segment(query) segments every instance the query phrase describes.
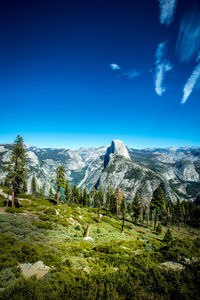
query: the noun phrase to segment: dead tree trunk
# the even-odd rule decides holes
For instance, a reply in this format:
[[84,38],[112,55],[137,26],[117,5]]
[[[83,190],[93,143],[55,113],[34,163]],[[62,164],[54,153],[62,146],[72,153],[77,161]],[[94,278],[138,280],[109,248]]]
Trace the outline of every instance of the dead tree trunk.
[[59,205],[60,194],[59,191],[57,191],[57,208]]
[[122,226],[121,233],[125,232],[124,231],[124,226],[125,218],[123,214]]
[[100,223],[100,206],[98,206],[98,223]]
[[12,208],[14,208],[14,200],[15,196],[14,189],[12,189]]
[[90,224],[87,224],[87,227],[84,231],[83,237],[87,237],[89,234]]

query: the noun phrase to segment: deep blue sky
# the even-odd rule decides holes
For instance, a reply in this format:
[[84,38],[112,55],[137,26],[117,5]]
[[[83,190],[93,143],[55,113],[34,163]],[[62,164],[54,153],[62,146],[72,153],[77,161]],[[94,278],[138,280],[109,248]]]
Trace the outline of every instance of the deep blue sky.
[[[165,20],[161,23],[161,12],[158,0],[103,0],[39,1],[33,0],[17,1],[1,0],[0,5],[0,96],[1,102],[0,125],[0,143],[12,142],[18,133],[22,135],[26,143],[42,147],[64,147],[75,148],[83,146],[97,146],[109,144],[112,139],[122,139],[125,144],[136,148],[156,146],[200,146],[200,124],[199,120],[200,104],[200,71],[198,67],[198,55],[200,48],[200,34],[195,36],[194,32],[200,33],[200,24],[198,1],[177,0],[177,5],[169,22]],[[186,91],[190,90],[190,94],[183,105],[183,89],[189,79]],[[156,79],[159,75],[159,70],[162,70],[162,83],[156,88]],[[117,64],[116,70],[111,69],[111,64]],[[188,49],[192,49],[189,58],[187,57]]]

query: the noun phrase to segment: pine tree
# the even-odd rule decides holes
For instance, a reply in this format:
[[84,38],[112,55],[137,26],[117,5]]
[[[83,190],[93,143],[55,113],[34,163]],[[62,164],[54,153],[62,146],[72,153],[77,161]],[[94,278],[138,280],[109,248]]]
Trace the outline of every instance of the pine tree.
[[52,198],[53,194],[53,190],[51,185],[49,189],[49,198]]
[[33,176],[31,182],[31,191],[32,195],[36,195],[37,193],[37,187],[36,180],[35,176]]
[[8,171],[7,175],[7,179],[10,183],[10,184],[12,191],[12,206],[14,209],[14,203],[15,195],[18,194],[23,185],[27,171],[26,166],[26,152],[22,137],[18,135],[16,139],[13,144],[9,159],[9,161],[5,169]]
[[157,221],[159,213],[160,213],[166,210],[165,203],[166,199],[162,188],[160,184],[157,189],[154,191],[150,206],[151,209],[154,213],[154,230],[156,230]]
[[79,203],[81,198],[81,196],[79,188],[75,185],[73,185],[72,190],[72,202],[75,203]]
[[120,210],[122,214],[122,227],[121,232],[123,233],[124,232],[124,228],[125,216],[126,206],[125,197],[124,195],[120,206]]
[[87,191],[87,199],[86,206],[89,207],[90,207],[91,203],[90,195]]
[[121,194],[119,186],[117,186],[115,193],[116,208],[116,215],[118,218],[118,213],[120,206],[121,203],[123,198],[123,195]]
[[106,201],[105,205],[106,207],[106,211],[109,210],[110,204],[111,193],[111,189],[110,186],[108,186],[106,196]]
[[28,189],[27,187],[27,183],[26,180],[24,180],[22,188],[22,192],[25,193],[27,193]]
[[171,230],[168,229],[164,237],[163,241],[167,243],[171,242],[173,240],[173,236]]
[[65,189],[65,197],[67,202],[70,202],[71,196],[71,186],[68,180],[66,180]]
[[176,222],[178,226],[178,227],[180,231],[180,223],[181,225],[183,215],[182,210],[181,204],[179,199],[178,198],[176,203],[175,204],[175,208],[174,206],[175,210]]
[[136,191],[136,194],[133,200],[132,205],[132,217],[135,218],[135,222],[137,223],[137,221],[140,215],[140,203],[138,194]]
[[92,207],[95,208],[97,203],[97,195],[96,197],[97,193],[96,189],[93,189],[92,192]]
[[83,197],[82,195],[83,200],[83,204],[82,202],[83,206],[89,206],[90,202],[89,198],[90,200],[90,195],[88,194],[86,189],[84,187],[83,192]]
[[116,206],[116,197],[114,192],[112,188],[110,190],[110,208],[109,208],[111,213],[116,214],[116,209],[117,211]]
[[45,196],[45,184],[44,184],[40,187],[39,192],[39,193],[41,196]]
[[59,204],[60,194],[60,188],[63,187],[64,187],[65,183],[65,172],[66,172],[64,168],[62,166],[58,166],[56,170],[57,174],[56,180],[57,190],[57,208]]
[[104,198],[104,194],[103,189],[100,185],[98,192],[97,193],[97,199],[98,213],[98,222],[100,222],[100,211],[102,204],[103,206]]
[[100,185],[98,192],[98,199],[100,206],[102,206],[104,202],[104,194],[103,189]]
[[146,201],[143,199],[140,206],[140,223],[143,225],[146,213],[147,208]]

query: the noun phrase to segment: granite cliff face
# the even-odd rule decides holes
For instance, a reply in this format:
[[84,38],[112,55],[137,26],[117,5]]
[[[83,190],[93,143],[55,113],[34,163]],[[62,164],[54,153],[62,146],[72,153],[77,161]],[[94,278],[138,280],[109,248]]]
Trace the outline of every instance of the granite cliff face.
[[130,157],[128,153],[127,149],[124,145],[122,141],[118,140],[113,140],[115,141],[112,141],[110,146],[107,149],[106,154],[104,160],[104,167],[106,167],[109,162],[112,158],[114,154],[121,158],[125,158],[129,160],[130,160]]
[[[115,140],[108,146],[97,148],[81,148],[77,150],[63,149],[55,149],[49,148],[43,149],[27,146],[28,188],[30,190],[31,179],[34,175],[39,187],[45,186],[45,191],[47,195],[51,181],[55,176],[57,166],[62,165],[66,170],[66,175],[72,184],[76,184],[80,187],[84,186],[90,191],[95,187],[102,186],[105,192],[109,184],[115,189],[118,184],[129,202],[131,202],[137,190],[141,197],[147,202],[150,201],[154,190],[162,182],[164,186],[167,197],[174,201],[178,198],[189,200],[194,200],[200,191],[200,148],[159,148],[143,149],[139,150],[126,147],[121,141]],[[12,145],[8,144],[0,145],[0,180],[3,180],[6,174],[3,167],[8,159]]]

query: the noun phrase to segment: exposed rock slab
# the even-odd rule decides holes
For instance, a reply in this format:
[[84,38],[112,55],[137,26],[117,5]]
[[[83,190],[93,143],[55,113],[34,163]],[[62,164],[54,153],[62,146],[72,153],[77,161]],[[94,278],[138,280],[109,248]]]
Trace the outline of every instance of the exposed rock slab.
[[33,264],[28,263],[22,264],[19,265],[23,275],[26,278],[28,278],[34,275],[39,279],[39,278],[43,278],[50,270],[50,267],[46,266],[42,261],[39,261]]
[[171,269],[177,271],[183,271],[181,270],[185,269],[185,265],[184,267],[182,264],[171,261],[166,262],[162,263],[158,266],[169,268],[167,269]]

